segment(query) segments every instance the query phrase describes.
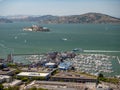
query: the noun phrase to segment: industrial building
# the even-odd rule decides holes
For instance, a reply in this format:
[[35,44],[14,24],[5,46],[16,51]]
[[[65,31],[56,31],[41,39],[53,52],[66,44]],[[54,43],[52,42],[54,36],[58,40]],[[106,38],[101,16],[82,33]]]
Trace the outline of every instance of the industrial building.
[[53,81],[58,81],[71,82],[75,82],[84,83],[89,82],[96,83],[97,82],[97,78],[90,76],[83,75],[73,72],[68,72],[65,71],[61,72],[53,76],[52,76],[50,80]]
[[69,82],[65,82],[51,81],[40,81],[36,80],[32,82],[28,85],[27,85],[26,89],[28,90],[29,88],[34,87],[44,88],[50,90],[95,90],[95,84],[91,83],[89,83],[90,86],[86,85],[88,84],[78,83],[72,82],[67,83]]

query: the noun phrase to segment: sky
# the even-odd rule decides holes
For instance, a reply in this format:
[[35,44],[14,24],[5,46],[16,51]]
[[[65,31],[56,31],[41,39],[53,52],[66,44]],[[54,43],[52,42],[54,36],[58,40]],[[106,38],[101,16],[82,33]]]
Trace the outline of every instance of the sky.
[[0,16],[15,15],[55,15],[59,16],[70,15],[78,15],[87,13],[92,12],[101,13],[116,17],[120,18],[120,9],[119,11],[120,5],[120,0],[0,0]]

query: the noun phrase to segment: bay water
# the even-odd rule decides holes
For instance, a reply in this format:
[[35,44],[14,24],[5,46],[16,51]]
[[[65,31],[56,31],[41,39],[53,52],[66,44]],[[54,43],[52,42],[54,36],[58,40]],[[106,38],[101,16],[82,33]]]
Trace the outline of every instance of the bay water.
[[[37,54],[49,52],[54,51],[70,51],[76,48],[81,48],[84,50],[101,50],[116,51],[120,51],[120,24],[41,24],[33,22],[16,22],[14,23],[4,23],[0,24],[0,58],[6,58],[7,55],[11,53],[16,54]],[[23,31],[24,26],[25,27],[28,27],[33,25],[35,24],[40,25],[44,27],[46,27],[50,29],[50,32],[35,32]],[[112,55],[116,55],[120,57],[120,52],[116,52],[118,53],[111,53]],[[114,69],[119,68],[120,68],[120,64],[116,64],[119,66]],[[116,65],[115,62],[114,65]],[[120,72],[120,71],[116,71],[119,72]]]

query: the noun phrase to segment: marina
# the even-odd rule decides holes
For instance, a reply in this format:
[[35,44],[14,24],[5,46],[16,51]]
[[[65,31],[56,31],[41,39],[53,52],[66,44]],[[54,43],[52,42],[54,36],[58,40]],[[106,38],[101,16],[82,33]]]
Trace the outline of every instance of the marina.
[[112,73],[113,72],[112,68],[112,64],[110,60],[113,58],[110,56],[105,55],[101,54],[81,54],[77,56],[73,59],[74,65],[75,67],[76,65],[77,70],[79,70],[83,72],[89,73],[95,75],[96,75],[101,72],[102,73],[103,72],[108,73]]
[[[62,70],[67,70],[71,68],[69,67],[74,67],[75,69],[76,70],[82,72],[89,73],[89,74],[97,76],[100,73],[108,73],[106,74],[111,73],[109,74],[114,73],[113,65],[112,64],[111,60],[114,60],[115,58],[115,56],[110,56],[103,54],[86,54],[82,53],[80,54],[73,52],[53,52],[49,53],[36,55],[28,54],[29,55],[25,54],[24,55],[20,54],[22,55],[17,54],[12,56],[13,60],[14,63],[23,64],[21,63],[26,64],[33,64],[31,65],[36,66],[38,63],[42,65],[48,65],[44,63],[47,63],[51,65],[59,65],[58,66],[58,68]],[[61,59],[64,62],[62,63],[61,64]],[[53,66],[49,66],[51,67]]]

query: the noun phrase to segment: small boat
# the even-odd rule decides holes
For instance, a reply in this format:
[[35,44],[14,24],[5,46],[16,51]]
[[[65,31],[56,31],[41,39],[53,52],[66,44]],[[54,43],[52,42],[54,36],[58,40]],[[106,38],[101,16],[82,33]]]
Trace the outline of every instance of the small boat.
[[15,36],[14,39],[17,39],[19,37]]
[[76,51],[74,52],[78,51],[83,52],[83,49],[81,48],[76,48],[71,51]]
[[65,41],[68,39],[66,38],[61,39]]

